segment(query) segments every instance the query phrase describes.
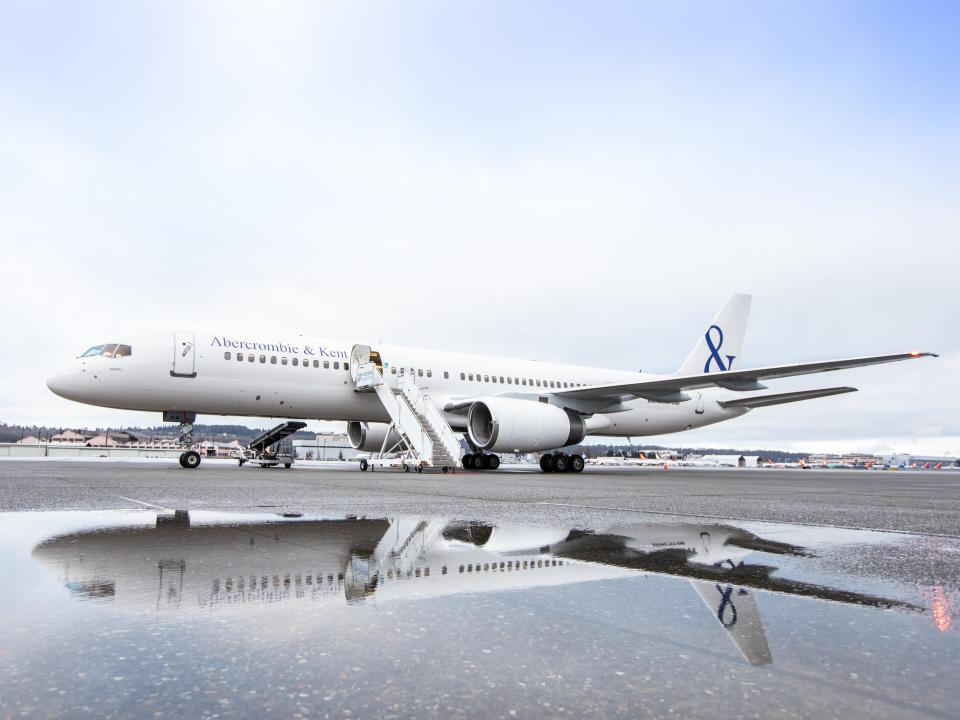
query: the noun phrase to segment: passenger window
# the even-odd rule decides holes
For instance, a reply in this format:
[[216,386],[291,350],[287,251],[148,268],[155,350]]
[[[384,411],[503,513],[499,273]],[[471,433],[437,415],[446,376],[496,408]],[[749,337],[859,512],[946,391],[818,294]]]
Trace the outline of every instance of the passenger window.
[[489,382],[489,377],[488,375],[484,375],[484,382]]
[[550,386],[551,388],[555,387],[555,383],[554,381],[550,381]]
[[495,383],[497,382],[497,378],[496,376],[492,376],[492,382]]
[[130,345],[120,344],[118,346],[114,357],[126,357],[132,355],[132,349]]
[[525,385],[527,384],[527,380],[526,379],[522,379],[522,385],[526,386]]
[[265,364],[266,362],[266,356],[264,355],[260,355],[259,357],[259,361],[261,364]]
[[224,359],[226,360],[230,360],[232,356],[230,351],[225,351],[224,354]]
[[324,361],[323,364],[324,369],[329,369],[330,366],[330,362],[328,361]]
[[474,380],[474,376],[471,372],[469,375],[469,380],[472,381]]
[[112,357],[117,348],[117,344],[108,344],[104,346],[103,345],[103,349],[100,354],[107,357]]
[[501,375],[499,379],[500,383],[504,383],[504,377],[502,376]]
[[536,382],[536,386],[539,387],[541,387],[541,380],[537,380]]
[[432,370],[427,369],[429,370],[426,371],[426,376],[429,378],[433,377],[432,376]]
[[248,360],[248,362],[253,363],[255,360],[255,356],[252,354],[248,354],[247,358]]
[[237,353],[237,361],[242,362],[244,359],[243,353]]
[[423,377],[423,369],[418,369],[417,371],[417,375],[420,377]]
[[449,371],[444,371],[443,377],[445,378],[443,379],[449,379]]
[[518,378],[514,378],[514,383],[515,385],[519,385],[520,383],[520,379]]
[[284,357],[281,357],[281,365],[285,366],[288,365],[288,358]]
[[319,368],[319,361],[315,359],[314,359],[312,364],[315,369]]
[[299,358],[295,357],[293,359],[292,357],[291,364],[294,366],[298,366],[299,362]]
[[394,365],[394,367],[391,367],[391,374],[396,375],[397,373],[397,369]]
[[508,377],[507,380],[507,384],[512,384],[512,378]]
[[339,369],[340,364],[339,363],[338,361],[335,361],[333,364],[334,369]]
[[[460,374],[460,378],[461,380],[465,380],[465,373],[461,372]],[[472,375],[471,378],[472,380]]]
[[302,363],[302,367],[307,368],[309,368],[310,362],[308,359],[303,359]]
[[343,362],[343,369],[345,370],[349,370],[349,363],[345,362],[344,364]]
[[271,364],[277,364],[277,356],[271,356],[270,361]]

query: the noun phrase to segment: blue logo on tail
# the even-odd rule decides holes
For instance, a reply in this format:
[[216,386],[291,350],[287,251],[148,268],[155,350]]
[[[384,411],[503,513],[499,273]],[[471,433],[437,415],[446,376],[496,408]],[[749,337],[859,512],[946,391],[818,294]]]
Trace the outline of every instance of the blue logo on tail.
[[[715,361],[719,371],[726,371],[731,370],[735,355],[726,355],[726,365],[720,354],[720,349],[723,343],[723,333],[720,327],[716,325],[711,325],[708,329],[704,337],[711,354],[706,361],[703,372],[708,374],[710,371],[711,363]],[[712,331],[716,331],[716,339],[711,335]]]

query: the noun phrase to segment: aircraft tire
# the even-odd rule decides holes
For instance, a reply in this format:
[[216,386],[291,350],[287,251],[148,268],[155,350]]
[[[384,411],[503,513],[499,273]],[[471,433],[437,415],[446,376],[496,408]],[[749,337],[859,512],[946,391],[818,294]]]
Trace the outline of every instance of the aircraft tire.
[[561,454],[559,454],[554,457],[552,462],[554,471],[560,473],[567,472],[570,468],[570,464],[568,456]]
[[362,471],[367,471],[368,467],[368,461],[365,459],[361,459],[359,464],[361,472]]
[[501,464],[498,455],[492,454],[486,457],[486,467],[491,470],[497,470]]
[[188,451],[181,454],[179,460],[181,467],[188,469],[195,469],[200,465],[201,457],[196,451]]
[[570,471],[575,473],[579,473],[583,472],[585,465],[583,457],[578,454],[576,454],[570,457]]
[[553,462],[552,463],[553,457],[550,453],[542,455],[539,462],[542,473],[543,472],[548,473],[554,471]]
[[473,454],[467,454],[462,457],[461,462],[464,469],[473,469]]

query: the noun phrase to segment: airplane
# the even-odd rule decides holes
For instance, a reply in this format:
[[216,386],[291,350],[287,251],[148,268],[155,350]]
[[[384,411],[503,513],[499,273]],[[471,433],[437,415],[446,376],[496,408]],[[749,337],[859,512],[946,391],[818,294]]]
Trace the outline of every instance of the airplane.
[[[677,372],[665,375],[386,345],[370,345],[332,338],[251,333],[231,334],[218,330],[182,330],[157,332],[92,346],[51,375],[46,384],[56,395],[82,403],[119,409],[162,412],[164,422],[179,422],[187,446],[197,414],[346,421],[349,440],[355,449],[373,453],[400,446],[412,448],[425,458],[423,464],[450,470],[457,468],[461,434],[470,449],[458,462],[467,469],[494,470],[501,464],[497,452],[542,452],[540,467],[545,472],[582,472],[585,458],[555,450],[580,443],[586,436],[634,437],[660,435],[698,428],[739,417],[754,409],[857,391],[847,386],[763,394],[763,381],[927,357],[936,354],[920,351],[742,369],[741,353],[752,296],[734,292],[706,328]],[[196,468],[202,458],[190,449],[179,456],[182,467]]]
[[[709,523],[637,524],[594,530],[523,526],[411,516],[332,519],[274,517],[179,511],[170,516],[146,511],[125,516],[122,526],[104,527],[47,538],[33,549],[31,557],[77,600],[107,604],[116,611],[140,615],[172,613],[209,618],[210,613],[283,612],[292,601],[318,604],[312,618],[328,623],[332,614],[362,603],[382,604],[473,593],[516,591],[653,575],[686,579],[743,658],[753,666],[773,663],[754,590],[878,608],[920,612],[925,610],[905,601],[860,593],[780,576],[778,569],[764,563],[774,556],[810,556],[806,548],[761,537],[739,527]],[[656,587],[645,586],[637,599],[639,609],[656,607]]]

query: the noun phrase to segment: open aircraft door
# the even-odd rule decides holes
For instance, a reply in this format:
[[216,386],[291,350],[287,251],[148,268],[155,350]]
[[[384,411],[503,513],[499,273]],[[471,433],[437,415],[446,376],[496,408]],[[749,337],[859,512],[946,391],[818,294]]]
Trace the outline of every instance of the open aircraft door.
[[195,378],[197,374],[195,370],[195,340],[193,332],[174,332],[174,349],[173,368],[169,374],[175,377]]
[[367,345],[358,344],[353,346],[350,356],[350,372],[352,381],[356,386],[359,382],[358,372],[362,365],[373,362],[382,376],[383,374],[383,366],[379,351],[374,351]]

